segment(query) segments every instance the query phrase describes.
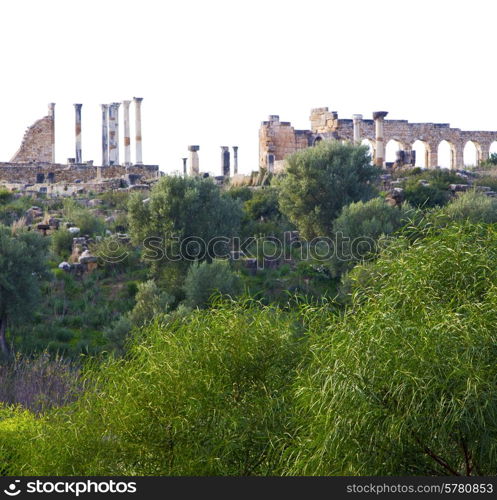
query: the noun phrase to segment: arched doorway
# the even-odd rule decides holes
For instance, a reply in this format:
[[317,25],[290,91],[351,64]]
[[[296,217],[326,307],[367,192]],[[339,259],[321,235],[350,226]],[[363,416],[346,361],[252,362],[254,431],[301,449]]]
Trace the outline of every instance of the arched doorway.
[[322,138],[323,137],[319,136],[314,139],[313,146],[315,146],[319,144],[322,140]]
[[389,162],[393,163],[395,162],[397,157],[396,155],[397,151],[402,150],[402,145],[399,141],[392,139],[387,142],[385,150],[385,162]]
[[428,149],[427,145],[424,141],[420,140],[416,140],[412,145],[412,149],[415,153],[416,158],[415,162],[415,166],[422,167],[428,167]]
[[445,140],[442,140],[438,146],[438,159],[437,164],[442,168],[453,168],[455,160],[455,153],[452,144]]
[[464,147],[463,154],[463,160],[464,166],[473,167],[478,166],[480,157],[479,152],[479,145],[472,141],[467,141]]

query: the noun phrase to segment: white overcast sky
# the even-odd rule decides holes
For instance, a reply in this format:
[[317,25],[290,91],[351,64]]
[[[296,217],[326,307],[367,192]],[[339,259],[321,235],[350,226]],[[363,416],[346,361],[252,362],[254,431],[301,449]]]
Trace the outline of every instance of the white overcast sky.
[[56,101],[56,160],[61,163],[74,156],[74,103],[83,103],[83,159],[101,163],[101,104],[142,96],[143,162],[158,165],[165,172],[179,170],[189,144],[199,144],[200,169],[220,174],[220,145],[238,145],[240,170],[247,173],[258,168],[258,128],[268,114],[278,114],[297,128],[308,128],[310,108],[327,106],[345,119],[358,112],[369,118],[374,110],[389,110],[388,118],[449,123],[463,129],[497,130],[496,40],[497,4],[494,0],[451,1],[439,0],[363,0],[265,1],[186,0],[173,2],[153,0],[130,1],[126,0],[19,0],[0,3],[1,80],[0,161],[8,161],[17,149],[27,126],[46,114],[47,103]]

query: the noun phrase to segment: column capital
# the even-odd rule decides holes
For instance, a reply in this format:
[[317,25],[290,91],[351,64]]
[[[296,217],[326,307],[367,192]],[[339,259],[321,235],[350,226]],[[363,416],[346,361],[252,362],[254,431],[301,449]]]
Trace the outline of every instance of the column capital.
[[83,104],[79,103],[74,103],[76,104],[73,104],[76,109],[79,110],[80,110]]
[[188,147],[188,151],[193,152],[199,151],[200,147],[199,145],[189,145]]
[[353,120],[361,120],[363,119],[363,115],[361,114],[353,114],[352,116]]
[[238,148],[238,146],[232,146],[232,149],[235,151],[233,152],[237,152]]
[[123,107],[128,108],[130,106],[131,102],[130,100],[124,100],[122,101]]
[[142,102],[143,101],[143,97],[133,97],[134,102],[138,104]]
[[227,146],[221,146],[222,151],[225,152],[229,151],[229,147]]
[[119,108],[121,104],[120,102],[114,102],[109,105],[115,109],[119,109]]
[[374,112],[373,113],[373,118],[374,120],[381,119],[385,118],[388,114],[388,112],[386,111],[376,111]]
[[104,111],[108,110],[109,106],[109,104],[101,104],[101,107],[103,111]]

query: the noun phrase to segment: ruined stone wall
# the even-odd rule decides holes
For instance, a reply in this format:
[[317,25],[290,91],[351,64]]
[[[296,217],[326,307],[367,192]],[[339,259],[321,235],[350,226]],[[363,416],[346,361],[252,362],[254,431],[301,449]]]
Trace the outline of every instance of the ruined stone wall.
[[[465,145],[469,141],[474,142],[478,155],[478,163],[488,158],[492,142],[497,141],[497,131],[463,131],[457,128],[452,128],[446,123],[410,123],[406,120],[384,120],[384,141],[385,147],[390,140],[398,141],[404,151],[411,151],[414,143],[419,140],[425,144],[426,156],[426,165],[433,167],[438,166],[438,146],[444,140],[448,142],[451,150],[451,168],[464,168],[463,154]],[[282,160],[287,156],[302,148],[311,146],[320,140],[353,140],[353,119],[338,119],[338,113],[327,108],[316,108],[311,111],[310,119],[311,129],[307,131],[295,131],[289,122],[281,122],[273,120],[262,122],[260,133],[260,167],[267,168],[267,153],[275,154],[275,160]],[[369,140],[374,150],[376,141],[374,120],[359,120],[360,138]],[[299,136],[306,138],[307,146],[297,140]]]
[[143,180],[157,178],[159,169],[157,165],[138,165],[126,167],[114,165],[101,167],[90,165],[70,165],[46,163],[39,163],[30,165],[20,164],[16,164],[10,163],[0,163],[0,182],[6,183],[33,184],[37,183],[37,175],[42,174],[45,182],[48,182],[49,177],[49,173],[53,174],[53,183],[63,183],[88,182],[97,179],[98,175],[98,169],[100,169],[102,179],[119,178],[127,174],[135,174],[140,175]]
[[278,162],[285,159],[289,155],[294,153],[299,150],[309,147],[309,139],[310,135],[309,131],[304,131],[296,130],[291,126],[290,122],[280,122],[278,115],[271,115],[268,121],[262,122],[259,133],[260,155],[260,165],[264,165],[268,168],[268,154],[273,155],[273,161]]
[[53,162],[54,154],[55,137],[54,132],[54,116],[46,116],[37,121],[27,129],[24,136],[20,147],[11,160],[12,163],[47,162]]

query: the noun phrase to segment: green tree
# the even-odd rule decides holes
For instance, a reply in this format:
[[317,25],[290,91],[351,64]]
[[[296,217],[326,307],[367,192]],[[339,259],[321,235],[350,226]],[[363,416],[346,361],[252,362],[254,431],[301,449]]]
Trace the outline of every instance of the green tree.
[[342,143],[338,141],[322,141],[316,146],[296,153],[288,158],[286,171],[280,183],[280,209],[297,227],[305,238],[311,239],[317,236],[331,236],[333,220],[337,217],[342,207],[356,201],[370,199],[374,194],[372,183],[379,173],[379,169],[370,165],[370,158],[366,147]]
[[[167,176],[162,178],[154,188],[146,203],[140,195],[132,196],[129,206],[130,231],[134,243],[144,247],[144,258],[151,266],[154,276],[167,282],[167,287],[175,296],[181,287],[188,266],[196,260],[211,260],[212,254],[227,254],[229,247],[228,239],[238,234],[242,215],[241,202],[222,192],[220,188],[209,179],[202,179],[195,177],[184,178],[171,176]],[[219,238],[214,249],[212,248],[213,238]]]
[[311,340],[312,360],[296,383],[299,399],[295,426],[300,430],[288,453],[288,474],[346,475],[495,475],[497,471],[497,366],[495,362],[497,294],[497,229],[495,225],[466,222],[444,228],[425,228],[425,234],[413,243],[401,237],[394,239],[374,265],[367,267],[365,280],[360,265],[351,272],[358,279],[352,295],[352,303],[343,315],[333,317],[329,315],[312,329]]
[[211,263],[204,262],[200,264],[197,263],[191,266],[186,277],[184,287],[186,305],[192,308],[199,307],[205,307],[208,303],[209,299],[214,292],[218,292],[226,295],[235,296],[240,292],[241,286],[239,277],[231,270],[229,262],[225,260],[215,260]]
[[0,350],[7,356],[10,351],[6,337],[7,327],[10,321],[19,321],[29,316],[32,312],[40,297],[40,281],[46,272],[46,265],[48,238],[44,238],[37,233],[24,231],[14,234],[6,226],[0,226]]

